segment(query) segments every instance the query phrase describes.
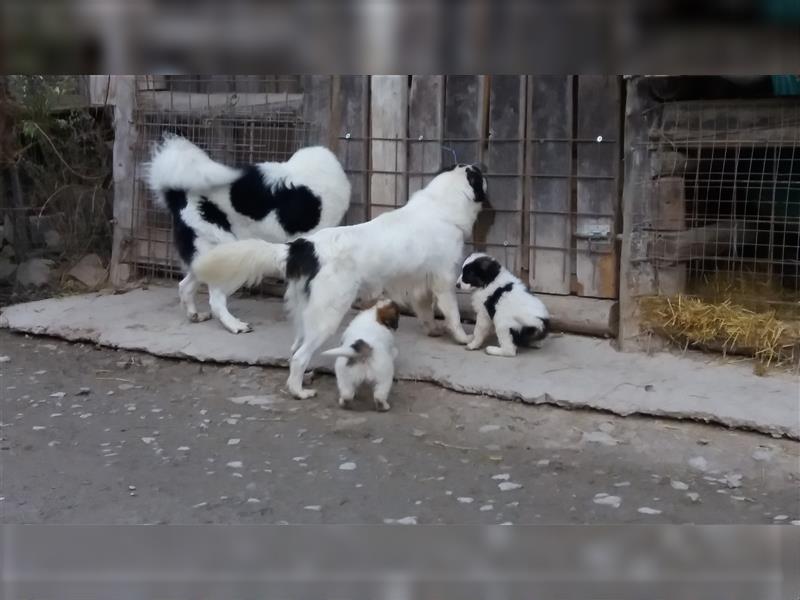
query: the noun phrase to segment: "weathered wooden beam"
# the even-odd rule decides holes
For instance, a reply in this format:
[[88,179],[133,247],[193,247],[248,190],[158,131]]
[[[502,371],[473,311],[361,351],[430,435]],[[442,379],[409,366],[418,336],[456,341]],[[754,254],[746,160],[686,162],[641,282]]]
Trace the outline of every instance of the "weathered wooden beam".
[[[409,173],[435,173],[442,167],[442,149],[444,102],[444,76],[440,75],[424,76],[412,75],[409,99],[409,116],[408,131],[409,139]],[[432,179],[432,175],[409,175],[409,195],[422,188]]]
[[136,100],[136,76],[112,76],[112,84],[114,88],[114,123],[115,135],[113,153],[114,202],[113,207],[114,225],[110,271],[110,282],[117,287],[126,283],[130,275],[130,268],[128,264],[128,255],[133,227],[134,177],[135,156],[134,149],[137,138],[133,112]]
[[371,169],[385,173],[373,173],[370,178],[370,190],[371,218],[406,203],[408,197],[406,141],[408,118],[408,77],[403,75],[371,76],[371,103],[370,108],[371,130]]

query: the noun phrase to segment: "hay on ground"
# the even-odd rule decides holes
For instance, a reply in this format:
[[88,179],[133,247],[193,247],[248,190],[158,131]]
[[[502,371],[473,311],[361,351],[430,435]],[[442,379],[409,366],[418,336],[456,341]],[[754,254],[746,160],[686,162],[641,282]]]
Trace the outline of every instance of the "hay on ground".
[[787,321],[777,317],[775,309],[759,311],[753,310],[733,302],[730,298],[719,301],[705,300],[694,296],[679,295],[668,297],[648,297],[642,299],[641,305],[643,321],[652,332],[660,334],[681,345],[720,350],[724,353],[751,355],[764,367],[796,363],[800,357],[800,321]]

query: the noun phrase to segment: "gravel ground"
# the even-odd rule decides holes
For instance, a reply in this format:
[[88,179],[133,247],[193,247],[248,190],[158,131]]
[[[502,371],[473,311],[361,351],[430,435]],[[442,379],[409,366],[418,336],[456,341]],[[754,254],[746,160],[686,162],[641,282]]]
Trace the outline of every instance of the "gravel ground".
[[429,384],[400,382],[393,388],[390,413],[375,413],[365,398],[350,412],[337,408],[334,378],[320,374],[318,398],[296,402],[282,391],[286,370],[185,362],[0,331],[0,367],[2,488],[0,506],[3,523],[417,523],[422,524],[575,523],[800,523],[799,443],[694,423],[529,406],[451,392]]

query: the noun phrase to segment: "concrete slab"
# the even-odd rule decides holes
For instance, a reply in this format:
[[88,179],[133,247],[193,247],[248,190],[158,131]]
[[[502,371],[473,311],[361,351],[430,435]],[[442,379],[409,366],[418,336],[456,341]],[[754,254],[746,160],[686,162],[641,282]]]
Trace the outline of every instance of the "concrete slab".
[[[549,339],[542,350],[529,350],[514,359],[491,357],[481,352],[468,352],[444,338],[427,338],[415,318],[402,318],[398,335],[399,355],[396,372],[399,379],[429,381],[457,391],[482,394],[534,404],[548,403],[570,408],[593,408],[621,415],[644,414],[701,420],[800,440],[800,379],[789,373],[775,373],[763,378],[753,374],[751,365],[724,363],[711,356],[694,353],[683,355],[661,353],[653,356],[617,353],[607,340],[566,335]],[[20,304],[6,308],[0,316],[0,326],[23,332],[94,342],[105,346],[144,351],[157,355],[208,361],[277,366],[286,366],[292,333],[279,299],[233,299],[232,313],[256,327],[253,333],[235,336],[227,332],[215,321],[193,324],[187,322],[179,306],[175,288],[153,287],[120,295],[92,294]],[[317,357],[312,365],[330,368],[332,362]]]

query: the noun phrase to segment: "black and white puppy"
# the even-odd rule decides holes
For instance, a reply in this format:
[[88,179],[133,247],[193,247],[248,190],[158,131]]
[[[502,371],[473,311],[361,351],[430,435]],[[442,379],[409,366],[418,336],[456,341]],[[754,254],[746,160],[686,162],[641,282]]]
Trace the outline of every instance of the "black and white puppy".
[[[203,150],[184,138],[166,134],[162,143],[155,148],[147,173],[148,183],[158,202],[171,212],[177,251],[187,270],[187,276],[179,283],[179,296],[191,322],[198,322],[210,318],[210,314],[198,312],[195,297],[200,283],[192,268],[193,263],[219,244],[238,240],[257,239],[272,242],[287,242],[301,235],[338,225],[349,207],[351,186],[339,162],[332,152],[320,146],[300,149],[286,162],[265,162],[238,169],[213,161]],[[232,334],[250,331],[250,326],[231,315],[227,308],[228,291],[209,285],[210,310]]]
[[399,308],[393,301],[382,299],[373,306],[361,311],[351,322],[343,333],[340,346],[323,352],[323,355],[336,356],[335,370],[340,397],[339,404],[342,408],[348,408],[359,386],[366,384],[373,386],[373,397],[376,411],[389,411],[388,397],[392,387],[394,372],[394,360],[397,355],[393,332],[399,326]]
[[494,328],[500,346],[487,346],[486,354],[511,357],[516,355],[518,345],[539,347],[540,342],[546,337],[550,330],[548,310],[542,302],[532,294],[524,283],[493,258],[483,253],[474,253],[464,261],[461,274],[456,284],[459,289],[473,291],[472,302],[476,315],[476,322],[472,341],[465,347],[469,350],[479,349]]

